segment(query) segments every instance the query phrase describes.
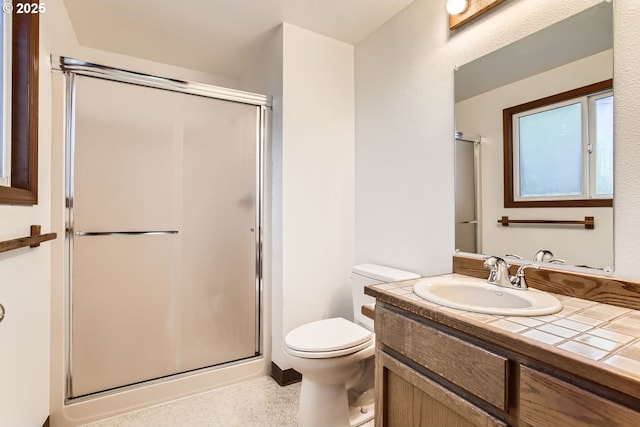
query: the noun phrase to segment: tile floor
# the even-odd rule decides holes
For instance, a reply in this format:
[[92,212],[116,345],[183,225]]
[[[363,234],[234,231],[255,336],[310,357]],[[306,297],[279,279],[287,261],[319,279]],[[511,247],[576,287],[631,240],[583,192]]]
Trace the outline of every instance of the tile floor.
[[[84,425],[83,427],[297,427],[295,420],[301,383],[281,387],[269,377],[260,377],[190,397],[162,404]],[[374,427],[372,421],[361,427]]]

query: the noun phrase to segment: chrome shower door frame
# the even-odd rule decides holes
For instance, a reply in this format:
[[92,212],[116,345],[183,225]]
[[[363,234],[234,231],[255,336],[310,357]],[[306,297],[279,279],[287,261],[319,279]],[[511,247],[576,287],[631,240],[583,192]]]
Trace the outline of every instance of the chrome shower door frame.
[[[166,78],[109,67],[60,56],[51,56],[52,69],[64,72],[66,85],[65,108],[65,190],[66,208],[65,219],[66,225],[65,246],[66,258],[65,273],[66,281],[65,336],[66,402],[76,402],[155,383],[190,375],[196,372],[207,371],[240,363],[262,357],[264,349],[263,312],[263,257],[265,170],[265,148],[271,99],[267,96],[197,83]],[[102,235],[106,233],[89,233],[77,232],[74,227],[74,164],[75,142],[75,81],[77,75],[86,76],[152,88],[243,104],[257,107],[256,151],[256,164],[255,253],[255,356],[237,361],[232,361],[181,373],[124,386],[79,397],[73,397],[72,388],[72,306],[74,237],[82,235]],[[178,230],[154,230],[146,234],[176,234]],[[114,233],[124,235],[139,234],[134,231]]]

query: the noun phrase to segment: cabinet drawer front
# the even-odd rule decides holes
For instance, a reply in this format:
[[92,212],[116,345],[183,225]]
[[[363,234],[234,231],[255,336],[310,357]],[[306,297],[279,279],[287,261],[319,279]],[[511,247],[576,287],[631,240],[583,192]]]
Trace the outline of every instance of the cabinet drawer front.
[[380,386],[377,391],[378,398],[376,415],[378,422],[386,427],[428,426],[483,427],[507,427],[507,424],[485,412],[471,403],[383,352],[378,351],[376,355],[377,371],[379,375],[376,379],[376,384]]
[[426,325],[395,313],[377,305],[375,322],[377,338],[385,345],[400,353],[454,384],[464,389],[500,409],[505,410],[505,385],[507,366],[507,359],[497,355]]
[[610,427],[635,427],[640,426],[640,413],[610,401],[558,379],[521,365],[520,376],[520,419],[531,427],[556,425],[570,427],[591,427],[595,426]]

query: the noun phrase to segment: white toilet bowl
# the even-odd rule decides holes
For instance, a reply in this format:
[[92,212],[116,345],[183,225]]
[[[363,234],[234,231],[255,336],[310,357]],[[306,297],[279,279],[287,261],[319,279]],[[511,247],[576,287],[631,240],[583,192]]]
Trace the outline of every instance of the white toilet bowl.
[[365,371],[365,360],[372,357],[375,351],[375,337],[370,331],[343,318],[333,318],[306,324],[294,329],[285,337],[284,354],[291,367],[302,374],[302,381],[298,414],[298,426],[303,427],[349,427],[362,424],[373,417],[372,401],[370,410],[364,409],[365,413],[360,412],[360,407],[365,405],[358,401],[358,408],[349,408],[349,390],[361,380]]
[[351,281],[354,322],[341,318],[335,318],[311,322],[294,329],[286,335],[283,346],[285,358],[292,368],[302,374],[302,380],[298,413],[298,427],[353,427],[358,426],[372,419],[374,415],[374,400],[373,379],[375,343],[375,337],[373,333],[373,321],[361,313],[362,305],[373,305],[375,300],[364,293],[365,286],[374,284],[419,278],[417,274],[373,264],[361,264],[353,268]]

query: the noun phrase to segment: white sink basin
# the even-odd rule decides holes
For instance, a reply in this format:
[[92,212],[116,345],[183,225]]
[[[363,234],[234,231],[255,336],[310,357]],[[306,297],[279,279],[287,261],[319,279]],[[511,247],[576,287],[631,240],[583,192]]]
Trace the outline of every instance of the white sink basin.
[[414,293],[426,300],[436,304],[462,310],[488,314],[516,316],[538,316],[552,314],[562,310],[562,304],[556,297],[550,294],[533,289],[522,290],[509,288],[488,284],[486,280],[473,278],[462,278],[458,276],[445,276],[419,280],[413,287]]

